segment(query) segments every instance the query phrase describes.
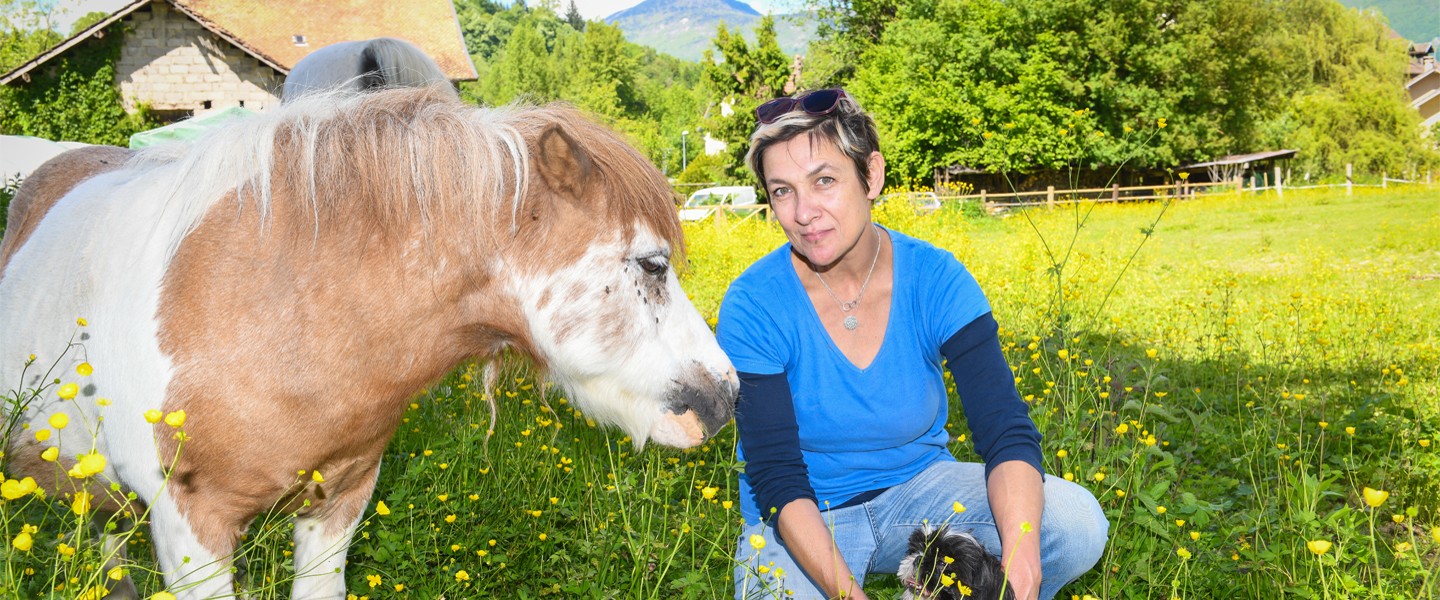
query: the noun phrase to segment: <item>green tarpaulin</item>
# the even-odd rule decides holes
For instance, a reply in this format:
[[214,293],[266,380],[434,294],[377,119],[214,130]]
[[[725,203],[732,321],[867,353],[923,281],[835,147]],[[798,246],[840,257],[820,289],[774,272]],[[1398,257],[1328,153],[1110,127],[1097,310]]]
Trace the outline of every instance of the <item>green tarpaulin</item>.
[[138,149],[173,141],[190,140],[218,125],[233,119],[253,114],[255,112],[243,107],[236,106],[213,112],[204,116],[187,119],[158,128],[133,134],[129,140],[129,147]]

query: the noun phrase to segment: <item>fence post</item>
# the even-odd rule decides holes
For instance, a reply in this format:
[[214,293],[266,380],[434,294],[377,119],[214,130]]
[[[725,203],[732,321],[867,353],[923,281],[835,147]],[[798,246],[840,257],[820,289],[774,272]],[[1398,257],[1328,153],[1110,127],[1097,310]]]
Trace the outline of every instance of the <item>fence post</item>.
[[987,196],[987,190],[981,189],[979,194],[982,205],[988,203]]
[[1055,189],[1053,185],[1047,186],[1046,200],[1048,209],[1054,209],[1055,196],[1054,191]]
[[1388,188],[1388,174],[1386,171],[1382,171],[1382,189]]
[[1274,167],[1274,187],[1279,197],[1283,199],[1283,185],[1281,177],[1281,169],[1278,165]]
[[1353,195],[1353,172],[1352,170],[1353,166],[1351,163],[1347,163],[1346,168],[1346,195],[1349,196]]
[[1112,184],[1112,202],[1117,202],[1118,204],[1119,198],[1119,183],[1115,184]]
[[1235,188],[1237,195],[1243,194],[1244,189],[1243,184],[1243,172],[1236,175],[1234,182]]

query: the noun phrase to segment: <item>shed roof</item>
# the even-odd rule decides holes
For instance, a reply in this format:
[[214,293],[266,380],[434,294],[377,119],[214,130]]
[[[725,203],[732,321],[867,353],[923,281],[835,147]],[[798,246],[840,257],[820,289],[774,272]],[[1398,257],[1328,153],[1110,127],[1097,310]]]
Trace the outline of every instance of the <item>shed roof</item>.
[[1242,164],[1270,159],[1292,158],[1299,150],[1291,149],[1289,150],[1279,150],[1226,156],[1212,161],[1187,165],[1178,168],[1190,169]]
[[[451,0],[408,0],[404,3],[381,0],[309,0],[302,2],[255,2],[251,0],[135,0],[100,22],[0,77],[0,84],[7,84],[92,36],[101,35],[106,26],[152,2],[165,2],[225,40],[285,75],[310,51],[338,42],[383,37],[397,37],[416,44],[437,62],[441,70],[451,81],[476,79],[478,75],[468,54]],[[295,36],[304,36],[304,45],[297,45]]]

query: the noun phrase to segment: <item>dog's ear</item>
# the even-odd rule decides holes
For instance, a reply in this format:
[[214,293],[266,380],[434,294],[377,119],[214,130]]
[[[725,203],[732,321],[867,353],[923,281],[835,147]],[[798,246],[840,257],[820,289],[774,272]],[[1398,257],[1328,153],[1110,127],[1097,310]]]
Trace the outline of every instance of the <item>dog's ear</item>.
[[927,545],[927,527],[922,526],[913,531],[908,541],[908,553],[915,555],[922,555]]

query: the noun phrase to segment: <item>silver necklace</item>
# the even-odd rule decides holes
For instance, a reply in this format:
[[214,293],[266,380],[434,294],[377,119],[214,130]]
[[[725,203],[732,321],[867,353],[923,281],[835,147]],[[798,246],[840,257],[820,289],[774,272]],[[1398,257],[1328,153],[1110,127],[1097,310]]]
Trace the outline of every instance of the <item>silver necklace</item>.
[[[876,231],[877,244],[875,253],[869,270],[856,297],[848,302],[840,300],[824,280],[818,271],[814,272],[818,279],[831,298],[838,303],[843,313],[848,313],[857,307],[868,285],[877,262],[881,243],[878,236],[878,231]],[[852,331],[858,328],[859,324],[858,318],[852,314],[847,314],[844,319],[843,325],[846,330]]]

